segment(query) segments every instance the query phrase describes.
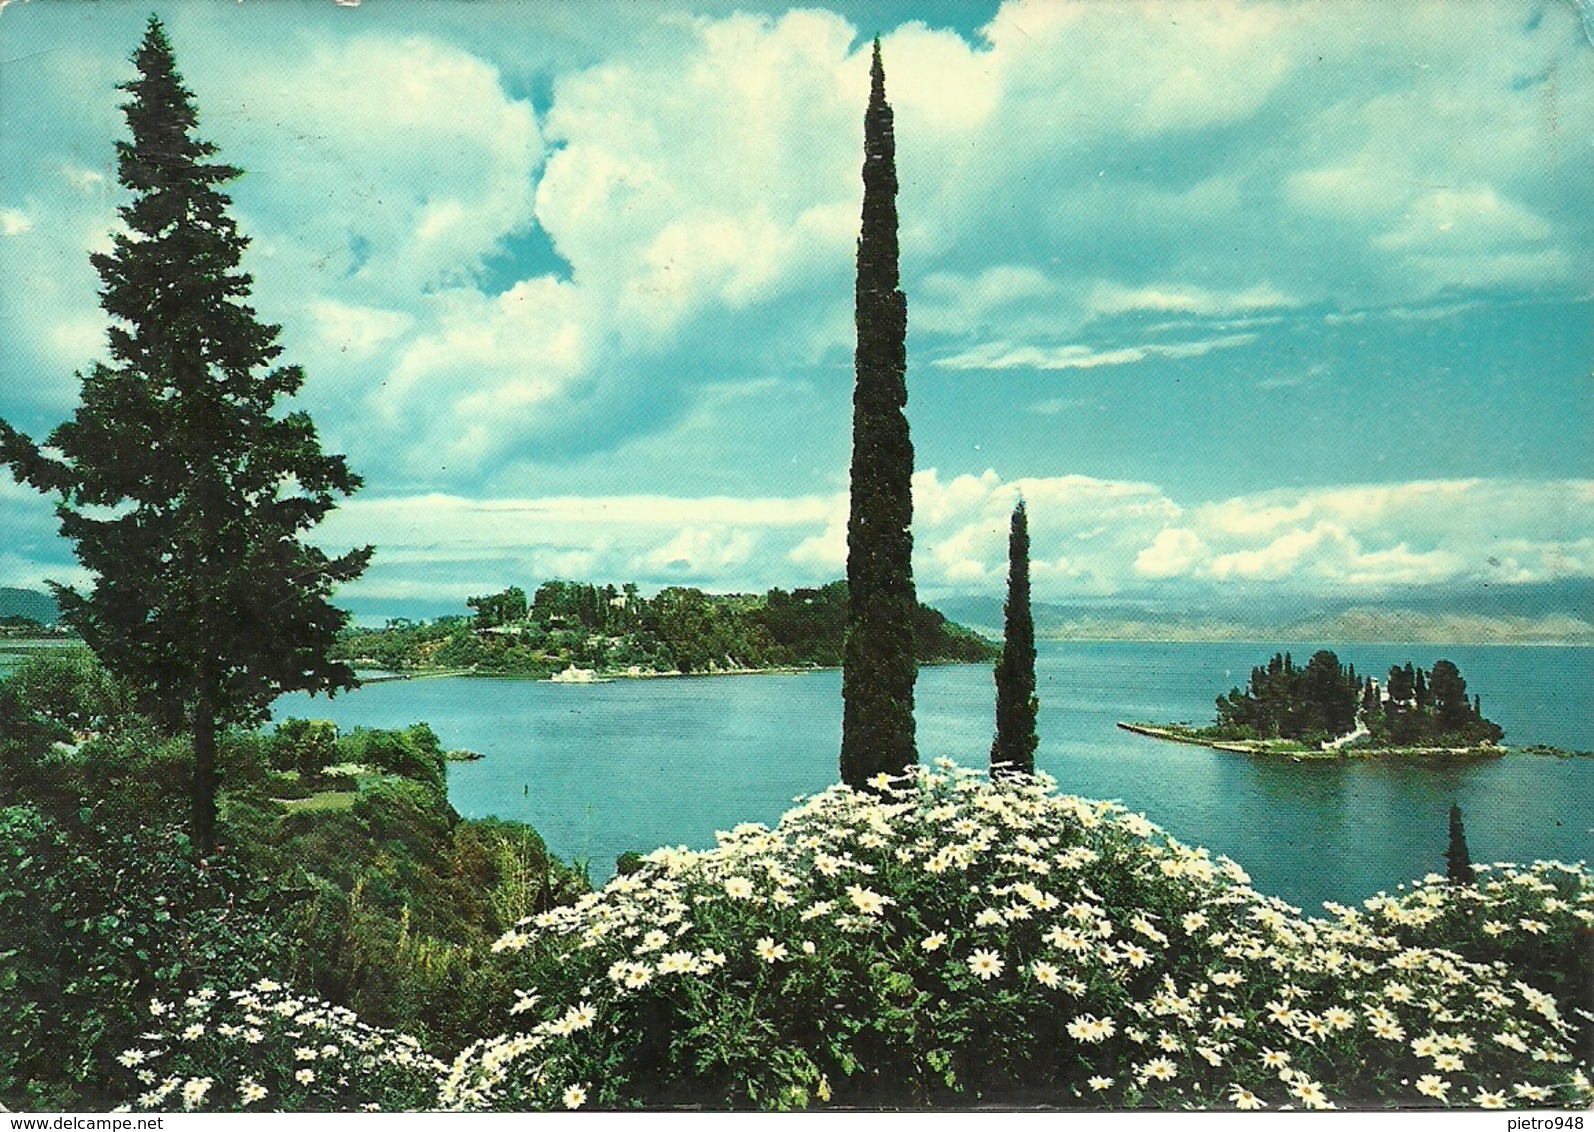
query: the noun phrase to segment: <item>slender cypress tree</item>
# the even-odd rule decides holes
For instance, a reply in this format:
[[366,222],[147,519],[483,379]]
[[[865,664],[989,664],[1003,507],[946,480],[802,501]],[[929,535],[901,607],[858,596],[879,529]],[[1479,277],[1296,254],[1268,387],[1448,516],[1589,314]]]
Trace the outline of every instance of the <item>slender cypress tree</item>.
[[879,40],[874,43],[871,96],[865,118],[862,223],[857,255],[855,317],[857,334],[847,575],[848,614],[843,673],[844,716],[840,766],[843,781],[858,788],[878,772],[896,773],[916,761],[913,691],[917,673],[913,647],[913,623],[916,601],[911,562],[913,452],[906,415],[906,301],[899,280],[893,116],[886,98]]
[[1474,877],[1463,825],[1462,814],[1457,804],[1453,803],[1449,817],[1449,839],[1445,857],[1447,861],[1447,878],[1451,883],[1468,884],[1473,883]]
[[139,76],[122,86],[131,142],[117,142],[120,183],[133,194],[110,252],[91,257],[102,280],[111,362],[91,367],[74,417],[51,433],[48,452],[0,421],[0,457],[18,479],[57,497],[61,529],[95,582],[88,594],[54,586],[64,615],[108,668],[138,691],[143,707],[173,734],[185,732],[193,739],[194,766],[190,795],[194,839],[202,851],[214,847],[217,785],[216,736],[225,726],[262,721],[272,700],[285,690],[334,690],[353,686],[353,670],[327,656],[348,615],[328,602],[332,587],[360,575],[370,556],[369,547],[331,559],[299,537],[360,484],[341,456],[324,454],[307,413],[276,413],[278,397],[293,396],[305,378],[299,366],[276,366],[279,327],[261,323],[247,302],[252,279],[238,268],[249,240],[238,233],[221,186],[240,175],[238,169],[212,161],[216,147],[193,136],[198,117],[160,21],[152,17],[134,59]]
[[996,732],[990,755],[993,772],[1001,768],[1025,774],[1033,774],[1038,738],[1036,724],[1038,709],[1035,669],[1036,651],[1030,597],[1029,560],[1029,537],[1024,503],[1020,500],[1012,514],[1010,527],[1008,595],[1005,606],[1004,646],[995,666],[996,702]]

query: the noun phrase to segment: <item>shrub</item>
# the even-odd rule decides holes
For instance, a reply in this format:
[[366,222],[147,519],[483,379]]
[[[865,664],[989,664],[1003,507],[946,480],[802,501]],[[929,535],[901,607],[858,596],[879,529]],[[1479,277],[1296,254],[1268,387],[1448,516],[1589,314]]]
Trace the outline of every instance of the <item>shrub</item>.
[[106,1107],[115,1076],[110,1054],[134,1037],[142,1024],[136,1005],[156,990],[176,994],[210,980],[241,982],[280,952],[270,919],[264,913],[270,893],[223,858],[200,861],[179,829],[157,825],[129,830],[101,823],[87,809],[74,822],[58,822],[27,806],[0,809],[0,1022],[0,1095],[7,1105],[82,1110]]
[[121,1108],[169,1111],[213,1109],[286,1111],[414,1110],[434,1107],[440,1063],[423,1052],[413,1038],[364,1025],[351,1012],[328,1003],[295,995],[271,980],[260,979],[246,989],[221,994],[209,985],[179,999],[153,998],[141,1006],[148,1027],[117,1056],[137,1097]]
[[[653,1107],[792,1108],[821,1102],[919,1107],[998,1103],[1178,1108],[1574,1104],[1590,1096],[1582,1068],[1572,1068],[1574,1032],[1536,983],[1543,976],[1431,946],[1407,946],[1357,911],[1315,920],[1252,890],[1239,866],[1178,843],[1121,806],[1052,795],[1046,778],[989,783],[971,772],[945,767],[874,780],[875,794],[835,787],[786,815],[777,829],[738,826],[713,851],[662,850],[600,892],[534,917],[499,939],[521,993],[504,1036],[468,1047],[445,1082],[443,1102],[461,1108]],[[1566,919],[1585,922],[1594,893],[1580,870]]]
[[403,730],[380,730],[356,729],[338,742],[338,756],[321,765],[339,762],[357,763],[387,773],[430,785],[441,791],[446,791],[446,762],[441,741],[428,724],[419,723]]
[[273,734],[270,747],[269,762],[272,769],[280,771],[295,771],[304,776],[317,774],[323,767],[339,762],[338,731],[335,723],[327,720],[309,720],[290,718],[278,724]]
[[[1575,1107],[1590,1102],[1586,1038],[1574,1016],[1589,994],[1588,970],[1568,955],[1594,924],[1594,883],[1581,866],[1496,867],[1475,886],[1444,885],[1440,877],[1315,919],[1253,890],[1239,865],[1180,843],[1122,806],[1054,794],[1046,777],[998,780],[942,764],[873,779],[867,792],[837,786],[792,809],[775,829],[739,825],[708,852],[661,848],[598,892],[530,915],[497,939],[499,981],[440,944],[398,941],[407,985],[480,1003],[499,986],[506,1000],[496,1035],[472,1042],[446,1067],[405,1040],[271,986],[185,999],[195,1018],[124,1054],[141,1077],[127,1086],[145,1107],[437,1107],[518,1110],[566,1108],[1043,1105],[1110,1108]],[[476,843],[455,858],[470,876],[483,858]],[[323,1022],[357,1036],[316,1045]]]

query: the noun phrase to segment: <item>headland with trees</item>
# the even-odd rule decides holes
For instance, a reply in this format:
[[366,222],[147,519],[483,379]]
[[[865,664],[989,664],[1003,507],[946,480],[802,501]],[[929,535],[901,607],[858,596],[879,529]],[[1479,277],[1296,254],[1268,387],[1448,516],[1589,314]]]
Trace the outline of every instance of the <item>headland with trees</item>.
[[[843,580],[817,588],[773,589],[761,594],[714,594],[687,587],[670,587],[644,598],[634,583],[621,586],[554,580],[538,586],[530,598],[519,585],[466,601],[471,614],[420,621],[392,620],[383,628],[343,630],[332,655],[353,665],[404,675],[454,673],[570,679],[725,674],[840,667],[843,657],[848,588]],[[918,603],[912,622],[914,657],[919,664],[988,662],[997,651],[984,637],[951,622],[931,607]]]

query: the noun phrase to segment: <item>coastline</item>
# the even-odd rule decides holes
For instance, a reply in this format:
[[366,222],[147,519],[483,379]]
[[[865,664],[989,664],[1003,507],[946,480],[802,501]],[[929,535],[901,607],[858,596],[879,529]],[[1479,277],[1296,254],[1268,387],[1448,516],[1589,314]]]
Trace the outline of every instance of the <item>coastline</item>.
[[[579,685],[608,683],[618,680],[680,679],[770,675],[795,675],[842,670],[840,665],[776,665],[744,668],[719,668],[686,672],[650,669],[581,669],[573,666],[548,675],[533,672],[497,671],[474,668],[420,668],[401,671],[377,670],[360,678],[362,684],[432,678],[455,677],[522,679],[540,682]],[[989,661],[933,660],[920,662],[920,668],[966,665],[986,665]],[[566,675],[573,671],[584,675]]]
[[1463,757],[1474,758],[1498,758],[1514,753],[1510,748],[1488,745],[1468,747],[1357,747],[1313,748],[1292,740],[1225,740],[1202,736],[1184,728],[1119,721],[1116,728],[1144,737],[1234,753],[1275,758],[1287,757],[1297,761],[1390,757],[1407,758]]
[[[516,679],[536,682],[581,685],[608,683],[617,680],[636,680],[758,675],[786,675],[839,670],[839,666],[773,666],[754,668],[722,669],[686,672],[655,670],[595,670],[570,667],[549,675],[536,672],[487,670],[476,668],[421,668],[401,671],[383,670],[359,677],[362,684],[456,677]],[[574,676],[566,675],[571,672],[582,673]]]

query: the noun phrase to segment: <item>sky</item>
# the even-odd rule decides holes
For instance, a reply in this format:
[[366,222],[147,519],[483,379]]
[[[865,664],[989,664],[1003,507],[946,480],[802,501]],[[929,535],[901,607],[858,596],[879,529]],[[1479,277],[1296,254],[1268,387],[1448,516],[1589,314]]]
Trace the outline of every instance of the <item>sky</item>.
[[[312,536],[331,550],[374,543],[374,565],[339,598],[364,619],[462,612],[465,597],[559,577],[726,591],[817,584],[844,575],[854,267],[870,40],[878,34],[895,115],[915,477],[915,573],[921,596],[937,601],[1004,593],[1007,514],[1021,495],[1029,508],[1035,600],[1077,607],[1264,620],[1330,610],[1409,611],[1522,639],[1594,642],[1594,10],[1569,1],[1287,3],[858,1],[796,9],[769,2],[106,3],[0,3],[0,417],[40,439],[75,409],[80,373],[106,354],[97,278],[87,259],[119,225],[113,143],[126,136],[118,89],[151,10],[162,17],[200,114],[199,133],[246,173],[230,187],[258,309],[309,376],[297,402],[366,481]],[[0,477],[0,586],[84,581],[44,497]]]

